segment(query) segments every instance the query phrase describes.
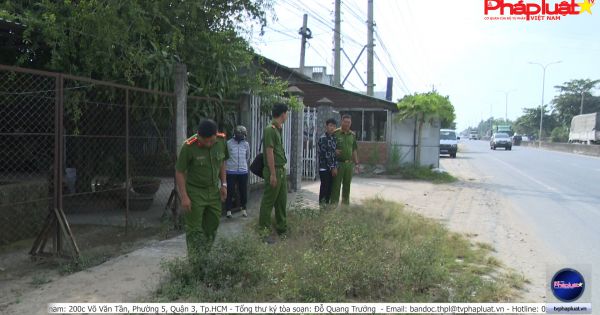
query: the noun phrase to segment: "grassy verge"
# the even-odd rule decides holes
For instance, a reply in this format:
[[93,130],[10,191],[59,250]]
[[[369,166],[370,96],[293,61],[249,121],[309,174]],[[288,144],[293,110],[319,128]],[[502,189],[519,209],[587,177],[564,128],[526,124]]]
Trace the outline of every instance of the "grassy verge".
[[449,232],[441,224],[403,210],[401,205],[374,198],[359,206],[330,211],[321,211],[313,209],[296,209],[287,215],[292,230],[288,238],[273,245],[263,244],[252,228],[243,236],[219,240],[209,254],[199,259],[200,263],[192,265],[183,259],[166,264],[171,277],[157,292],[157,301],[248,302],[359,302],[498,302],[511,300],[517,293],[519,282],[507,280],[519,279],[518,275],[503,272],[497,260],[489,255],[489,247],[473,245],[462,236]]
[[430,181],[434,183],[449,183],[454,182],[458,179],[446,172],[436,172],[430,167],[424,166],[420,166],[410,165],[408,166],[404,166],[397,170],[395,173],[405,179],[423,180]]
[[457,181],[455,177],[446,172],[439,172],[428,166],[418,166],[410,164],[398,167],[390,167],[376,175],[374,172],[377,168],[373,166],[366,166],[366,167],[362,176],[371,177],[380,177],[380,176],[397,179],[418,180],[428,181],[436,184],[451,183]]

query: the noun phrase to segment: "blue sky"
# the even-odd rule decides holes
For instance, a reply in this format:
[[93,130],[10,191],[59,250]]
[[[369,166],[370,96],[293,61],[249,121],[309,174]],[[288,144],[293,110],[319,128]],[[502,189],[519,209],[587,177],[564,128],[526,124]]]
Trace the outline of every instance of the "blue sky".
[[[434,86],[442,94],[449,96],[456,109],[459,130],[478,123],[483,118],[505,116],[505,91],[510,90],[508,102],[508,118],[513,119],[521,115],[523,107],[540,106],[542,91],[542,68],[527,62],[549,63],[559,60],[563,63],[547,67],[545,103],[549,102],[556,94],[554,86],[573,79],[600,79],[600,4],[592,7],[593,14],[561,17],[561,21],[484,21],[484,0],[445,1],[441,0],[418,1],[412,0],[374,0],[376,29],[375,90],[384,90],[387,76],[394,76],[394,100],[408,93],[429,91]],[[276,20],[271,22],[264,36],[252,36],[253,47],[261,54],[290,67],[298,67],[300,46],[298,31],[302,23],[302,14],[309,13],[308,25],[315,37],[309,41],[306,64],[312,66],[328,66],[328,72],[333,72],[333,0],[310,1],[278,0],[274,10]],[[367,38],[366,25],[367,0],[347,0],[342,2],[342,47],[352,60],[356,58]],[[366,90],[357,74],[352,74],[344,87],[350,90]],[[366,54],[356,66],[366,81]],[[342,78],[352,65],[342,56]],[[600,95],[596,89],[593,94]]]

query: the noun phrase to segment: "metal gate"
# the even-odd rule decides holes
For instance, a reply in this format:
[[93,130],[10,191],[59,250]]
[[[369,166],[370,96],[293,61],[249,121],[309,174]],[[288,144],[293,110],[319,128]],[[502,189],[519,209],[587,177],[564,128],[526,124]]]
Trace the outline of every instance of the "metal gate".
[[303,179],[313,180],[317,180],[318,165],[317,148],[318,144],[317,142],[318,138],[317,117],[317,108],[304,107],[304,127],[302,159],[303,163],[303,172],[302,170]]
[[[252,95],[250,97],[250,106],[251,124],[249,127],[249,132],[251,155],[252,160],[262,150],[261,143],[263,139],[263,135],[264,129],[272,120],[270,111],[266,112],[262,110],[261,101],[262,101],[260,96]],[[290,166],[291,138],[291,131],[293,116],[289,115],[288,121],[283,126],[283,136],[284,150],[288,161],[286,167],[287,175],[290,175]],[[263,180],[250,172],[249,184],[254,184],[262,181]]]

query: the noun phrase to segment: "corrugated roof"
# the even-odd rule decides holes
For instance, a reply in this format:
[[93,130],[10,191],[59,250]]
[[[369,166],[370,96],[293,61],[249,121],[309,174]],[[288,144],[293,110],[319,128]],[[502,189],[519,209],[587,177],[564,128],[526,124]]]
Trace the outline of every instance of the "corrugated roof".
[[336,108],[345,108],[384,109],[396,111],[397,107],[396,103],[365,95],[361,93],[347,90],[318,82],[305,75],[299,73],[290,68],[280,64],[268,58],[262,57],[265,61],[264,68],[274,75],[301,89],[304,93],[304,104],[311,107],[317,106],[318,101],[323,98],[327,98],[333,103],[332,106]]

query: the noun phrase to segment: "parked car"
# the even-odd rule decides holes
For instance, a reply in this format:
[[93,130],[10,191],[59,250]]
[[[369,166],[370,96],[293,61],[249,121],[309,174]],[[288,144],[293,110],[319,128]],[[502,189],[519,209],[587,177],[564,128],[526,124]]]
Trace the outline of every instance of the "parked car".
[[494,133],[490,140],[490,149],[494,150],[498,147],[502,147],[506,150],[511,150],[512,148],[512,143],[511,139],[508,134],[504,133]]
[[449,129],[440,129],[440,148],[439,150],[440,154],[448,154],[452,158],[456,158],[458,141],[461,138],[456,136],[456,131]]
[[471,133],[469,136],[469,140],[479,140],[478,134],[476,133]]

